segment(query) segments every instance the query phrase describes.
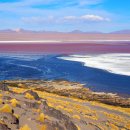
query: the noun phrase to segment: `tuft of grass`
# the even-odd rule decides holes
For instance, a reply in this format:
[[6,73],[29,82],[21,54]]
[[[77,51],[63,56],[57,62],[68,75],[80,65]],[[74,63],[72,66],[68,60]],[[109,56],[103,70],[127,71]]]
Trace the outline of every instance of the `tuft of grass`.
[[40,113],[41,111],[41,109],[32,109],[33,112]]
[[76,119],[80,120],[80,116],[77,115],[73,115],[73,118]]
[[38,104],[41,104],[41,101],[37,101]]
[[4,93],[9,94],[9,92],[7,91]]
[[12,106],[15,107],[20,103],[15,99],[11,99],[10,101]]
[[77,125],[76,124],[77,129],[80,130],[81,130],[79,126]]
[[16,88],[14,87],[10,89],[12,90],[12,91],[19,94],[22,93],[23,93],[28,89],[20,88]]
[[18,130],[31,130],[31,128],[27,125],[25,125]]
[[0,104],[4,103],[3,102],[1,98],[0,100]]
[[18,120],[20,116],[17,114],[13,114]]
[[4,95],[0,94],[0,98],[1,97]]
[[45,124],[41,126],[40,126],[39,130],[47,130],[47,126]]
[[45,118],[45,117],[44,113],[41,113],[38,118],[38,119],[40,122],[44,122]]
[[25,98],[32,100],[34,100],[34,98],[31,94],[27,93],[26,92]]
[[12,113],[12,107],[11,109],[10,105],[6,104],[1,108],[0,107],[0,112],[8,113]]

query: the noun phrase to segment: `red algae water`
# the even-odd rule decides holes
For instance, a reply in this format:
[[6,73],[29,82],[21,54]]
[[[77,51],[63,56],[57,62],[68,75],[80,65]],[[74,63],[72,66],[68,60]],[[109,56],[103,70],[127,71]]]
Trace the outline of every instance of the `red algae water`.
[[118,53],[130,53],[130,43],[115,43],[109,44],[103,43],[99,44],[95,43],[56,43],[48,43],[38,44],[40,43],[32,44],[26,43],[20,44],[22,43],[15,44],[11,44],[5,43],[7,44],[0,44],[0,52],[31,52],[48,53],[54,54],[52,53],[63,54],[61,53],[65,54],[80,53]]

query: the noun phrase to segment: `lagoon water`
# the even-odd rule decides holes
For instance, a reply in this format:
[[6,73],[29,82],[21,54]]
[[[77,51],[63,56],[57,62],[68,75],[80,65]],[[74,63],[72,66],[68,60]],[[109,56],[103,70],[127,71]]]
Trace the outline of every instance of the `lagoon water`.
[[55,79],[64,79],[77,82],[84,83],[86,87],[88,87],[95,91],[104,92],[102,91],[117,93],[125,95],[130,95],[130,54],[125,53],[125,54],[120,53],[112,54],[105,54],[89,55],[91,54],[85,55],[52,55],[37,54],[11,53],[1,53],[0,56],[0,80],[15,79],[48,79],[46,80]]

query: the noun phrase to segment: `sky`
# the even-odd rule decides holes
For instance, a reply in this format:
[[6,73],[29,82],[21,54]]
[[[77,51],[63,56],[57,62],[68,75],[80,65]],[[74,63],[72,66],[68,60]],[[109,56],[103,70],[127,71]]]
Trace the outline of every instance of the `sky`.
[[0,30],[7,29],[19,30],[20,28],[30,30],[36,30],[36,31],[40,30],[53,31],[57,31],[66,32],[74,30],[79,30],[87,32],[94,31],[109,32],[119,30],[130,29],[130,0],[0,0]]

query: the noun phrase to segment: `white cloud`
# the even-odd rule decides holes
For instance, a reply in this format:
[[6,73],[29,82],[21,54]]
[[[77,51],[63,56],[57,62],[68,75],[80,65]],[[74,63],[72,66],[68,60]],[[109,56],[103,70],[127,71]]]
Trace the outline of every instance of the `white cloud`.
[[90,22],[94,23],[92,22],[107,22],[111,20],[108,18],[96,15],[92,15],[92,14],[90,15],[84,15],[77,17],[79,16],[70,16],[60,17],[48,16],[40,17],[42,16],[36,17],[38,16],[34,17],[23,17],[22,20],[24,23],[33,24],[52,24],[50,23],[55,24],[71,23],[80,23],[84,22],[85,23]]
[[[91,8],[93,6],[88,6],[90,5],[94,5],[99,4],[105,0],[22,0],[18,2],[2,3],[0,1],[0,8],[1,14],[0,19],[2,28],[33,28],[37,29],[45,28],[49,29],[53,28],[60,29],[70,29],[75,28],[73,29],[80,28],[78,29],[83,28],[84,30],[86,26],[87,30],[91,23],[92,23],[93,26],[98,24],[98,26],[97,27],[101,26],[99,24],[105,24],[109,23],[110,19],[108,18],[115,19],[111,16],[114,15],[103,9]],[[87,16],[82,14],[86,14],[87,11]]]
[[106,22],[110,21],[110,19],[106,17],[98,16],[100,15],[87,14],[88,15],[83,15],[78,17],[74,16],[67,16],[63,18],[65,21],[86,21],[95,22],[99,22],[108,21]]
[[89,15],[84,15],[80,17],[81,20],[90,21],[110,21],[110,19],[108,18],[97,15],[91,15],[93,14]]

